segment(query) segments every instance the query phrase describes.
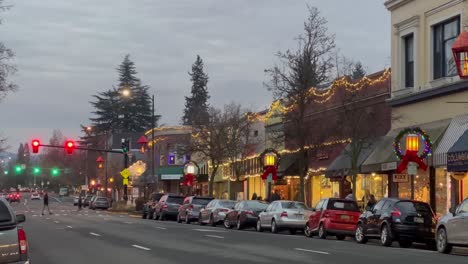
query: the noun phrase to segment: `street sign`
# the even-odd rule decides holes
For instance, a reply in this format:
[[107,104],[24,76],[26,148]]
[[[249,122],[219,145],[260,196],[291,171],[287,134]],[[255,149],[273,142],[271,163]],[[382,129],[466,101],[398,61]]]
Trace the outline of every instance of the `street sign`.
[[417,164],[413,162],[409,162],[409,163],[407,167],[407,171],[409,175],[416,175],[417,173],[417,168],[418,168]]
[[121,175],[124,179],[129,177],[131,174],[131,173],[127,168],[123,170],[120,172]]
[[128,185],[129,183],[129,181],[128,176],[127,178],[123,178],[123,185]]
[[393,182],[396,183],[405,183],[409,182],[409,175],[407,174],[393,174]]
[[81,188],[81,190],[88,191],[88,185],[82,185]]

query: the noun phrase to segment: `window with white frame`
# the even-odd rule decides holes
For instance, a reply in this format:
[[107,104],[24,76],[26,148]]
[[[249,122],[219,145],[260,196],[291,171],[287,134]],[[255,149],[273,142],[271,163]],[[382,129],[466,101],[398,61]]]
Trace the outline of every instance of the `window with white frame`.
[[437,79],[445,77],[455,76],[457,72],[454,59],[452,53],[451,48],[454,42],[458,36],[460,32],[460,16],[454,17],[432,26],[433,38],[433,79]]
[[413,87],[414,85],[414,34],[410,34],[403,37],[404,47],[404,67],[405,71],[404,73],[405,83],[405,87]]

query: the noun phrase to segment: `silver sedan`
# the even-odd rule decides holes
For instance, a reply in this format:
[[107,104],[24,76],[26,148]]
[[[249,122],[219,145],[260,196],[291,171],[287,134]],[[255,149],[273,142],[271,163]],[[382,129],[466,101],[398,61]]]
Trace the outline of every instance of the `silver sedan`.
[[452,211],[439,219],[436,229],[436,238],[437,248],[439,252],[444,253],[450,253],[453,246],[464,246],[468,247],[468,198],[466,198],[459,206],[454,209],[449,210]]
[[200,211],[199,220],[200,225],[209,224],[212,226],[216,226],[216,225],[224,220],[228,212],[230,212],[233,208],[237,201],[229,200],[222,200],[216,199],[208,203],[207,206]]
[[260,232],[267,228],[271,230],[271,232],[276,233],[284,229],[288,229],[291,234],[295,234],[297,230],[303,229],[307,221],[309,216],[312,212],[304,203],[299,202],[295,201],[279,200],[271,203],[266,209],[266,210],[260,213],[256,229]]

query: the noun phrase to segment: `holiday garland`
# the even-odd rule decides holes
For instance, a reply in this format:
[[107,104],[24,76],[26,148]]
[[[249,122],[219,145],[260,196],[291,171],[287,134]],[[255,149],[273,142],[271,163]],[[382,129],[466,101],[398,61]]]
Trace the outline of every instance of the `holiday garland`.
[[423,130],[421,128],[418,127],[414,128],[408,128],[401,130],[397,136],[395,137],[393,145],[394,149],[394,151],[399,160],[402,160],[404,156],[403,151],[401,148],[401,140],[405,134],[416,134],[420,136],[423,140],[425,147],[424,145],[424,150],[421,155],[417,155],[420,159],[424,159],[427,157],[432,155],[432,149],[433,145],[429,135]]

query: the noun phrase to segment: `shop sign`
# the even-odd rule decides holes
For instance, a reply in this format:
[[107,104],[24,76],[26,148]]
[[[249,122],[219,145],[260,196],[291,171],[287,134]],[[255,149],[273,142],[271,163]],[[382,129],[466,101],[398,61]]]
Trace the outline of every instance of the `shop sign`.
[[447,155],[447,170],[450,171],[468,171],[468,151],[463,151],[459,152],[455,152],[449,153]]
[[180,180],[181,176],[182,175],[172,174],[162,174],[161,176],[161,180]]
[[395,162],[391,162],[389,163],[385,163],[381,164],[381,170],[384,171],[396,170],[397,168],[397,163]]
[[405,183],[409,182],[409,175],[407,174],[393,174],[393,182],[396,183]]

